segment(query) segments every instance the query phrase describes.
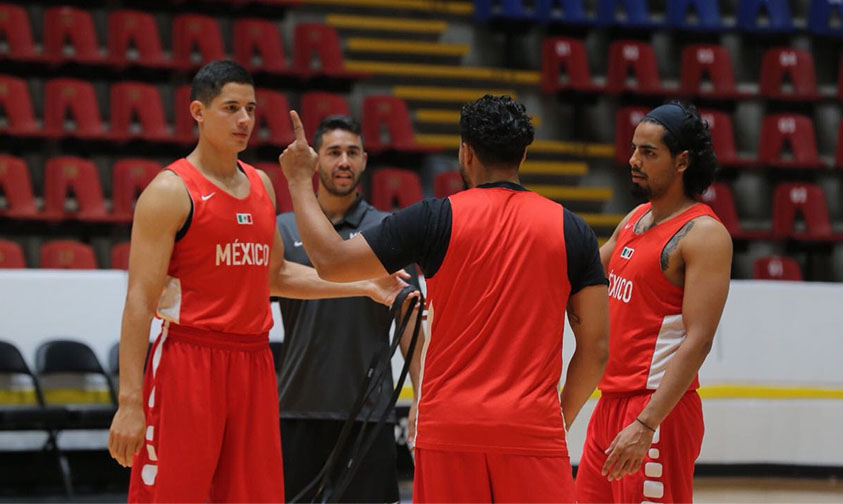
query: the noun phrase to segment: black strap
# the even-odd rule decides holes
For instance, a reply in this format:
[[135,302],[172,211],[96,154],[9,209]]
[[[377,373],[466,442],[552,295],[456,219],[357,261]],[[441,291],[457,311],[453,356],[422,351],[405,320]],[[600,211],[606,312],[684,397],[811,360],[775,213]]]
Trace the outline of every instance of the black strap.
[[[390,316],[398,321],[388,349],[377,354],[373,358],[360,386],[360,391],[343,426],[333,449],[319,473],[306,487],[289,501],[300,502],[302,498],[315,488],[317,489],[311,502],[338,502],[359,468],[360,463],[374,443],[396,403],[409,370],[420,332],[424,299],[420,292],[411,302],[408,310],[402,314],[403,305],[408,296],[418,291],[412,286],[406,286],[396,297],[390,309]],[[357,417],[369,397],[384,381],[390,377],[391,359],[398,347],[416,307],[419,308],[404,364],[392,396],[377,421],[369,425],[375,409],[371,409],[365,419],[346,460],[335,476],[334,474]]]

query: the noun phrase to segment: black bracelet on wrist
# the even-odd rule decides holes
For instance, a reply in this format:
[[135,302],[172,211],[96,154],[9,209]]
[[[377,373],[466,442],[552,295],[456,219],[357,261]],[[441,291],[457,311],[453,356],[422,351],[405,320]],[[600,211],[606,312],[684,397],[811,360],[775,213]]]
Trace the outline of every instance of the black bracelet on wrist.
[[655,433],[656,429],[653,428],[646,423],[641,420],[640,418],[636,417],[636,421],[637,421],[648,429]]

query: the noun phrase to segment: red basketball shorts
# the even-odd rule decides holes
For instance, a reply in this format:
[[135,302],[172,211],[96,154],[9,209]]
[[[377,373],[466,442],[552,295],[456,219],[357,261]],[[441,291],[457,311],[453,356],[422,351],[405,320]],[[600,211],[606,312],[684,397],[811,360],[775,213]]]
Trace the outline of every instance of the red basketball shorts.
[[152,348],[146,371],[144,389],[146,424],[145,444],[133,461],[128,502],[283,502],[284,498],[276,374],[266,334],[251,336],[221,334],[181,327],[165,325]]
[[485,502],[508,503],[541,503],[545,502],[564,503],[575,503],[575,493],[569,456],[531,456],[490,453],[450,452],[418,448],[415,451],[415,468],[413,500],[418,503],[481,503]]
[[606,395],[600,398],[588,426],[585,444],[576,479],[576,490],[578,503],[591,503],[692,502],[694,465],[700,452],[704,431],[701,400],[694,390],[685,394],[657,430],[650,448],[639,471],[616,481],[609,482],[601,472],[607,457],[605,451],[619,432],[634,421],[651,397],[649,393],[634,395]]

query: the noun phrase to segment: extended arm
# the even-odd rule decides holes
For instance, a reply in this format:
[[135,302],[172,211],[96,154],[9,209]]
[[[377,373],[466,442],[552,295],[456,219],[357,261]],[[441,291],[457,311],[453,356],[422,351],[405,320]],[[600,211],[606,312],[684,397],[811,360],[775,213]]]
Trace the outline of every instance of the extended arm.
[[129,264],[128,289],[123,313],[119,357],[120,372],[119,381],[119,405],[111,426],[109,438],[109,449],[112,457],[123,466],[131,466],[133,457],[143,444],[145,426],[142,391],[144,362],[149,342],[150,324],[166,281],[167,272],[176,234],[185,221],[190,210],[190,200],[183,183],[174,173],[167,171],[158,175],[140,197],[137,203],[133,223]]
[[601,284],[583,288],[569,299],[568,312],[568,319],[576,340],[576,348],[569,364],[561,397],[562,412],[566,422],[566,428],[570,428],[584,404],[592,394],[602,376],[608,357],[608,331],[609,327],[608,312],[608,298],[606,286]]

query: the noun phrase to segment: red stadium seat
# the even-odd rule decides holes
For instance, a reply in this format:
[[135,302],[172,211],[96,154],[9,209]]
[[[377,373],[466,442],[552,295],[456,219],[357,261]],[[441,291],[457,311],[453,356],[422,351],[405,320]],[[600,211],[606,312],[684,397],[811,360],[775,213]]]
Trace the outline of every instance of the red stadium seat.
[[13,241],[2,239],[0,239],[0,269],[13,269],[26,268],[26,264],[22,248],[19,244]]
[[[759,161],[770,166],[800,168],[817,168],[823,166],[818,154],[814,132],[813,121],[807,116],[792,114],[770,114],[764,117],[760,136]],[[785,144],[789,145],[792,156],[784,155]]]
[[699,111],[702,120],[708,123],[711,133],[714,150],[719,164],[725,166],[732,166],[747,167],[757,165],[756,160],[739,157],[735,146],[735,137],[731,118],[726,112],[704,109]]
[[6,50],[0,51],[0,59],[6,58],[21,61],[29,61],[38,60],[40,56],[33,42],[30,20],[25,9],[17,5],[4,3],[0,5],[0,39],[5,39],[8,46]]
[[781,99],[812,100],[820,98],[817,89],[813,55],[808,51],[792,48],[772,48],[765,52],[762,61],[760,82],[759,86],[761,95],[771,98]]
[[617,110],[615,121],[615,160],[618,165],[627,165],[631,154],[631,143],[634,133],[636,127],[649,110],[644,107],[622,107]]
[[780,256],[767,256],[757,258],[753,264],[753,279],[762,280],[774,280],[803,281],[802,273],[798,262],[792,258]]
[[[131,138],[138,138],[150,141],[168,141],[171,137],[166,121],[160,92],[155,85],[136,82],[122,82],[111,85],[110,98],[111,113],[110,118],[111,133],[114,138],[120,140],[127,140]],[[133,117],[137,117],[139,124],[139,128],[133,127]]]
[[[310,77],[319,75],[334,76],[342,76],[346,75],[339,37],[334,27],[319,23],[300,23],[295,27],[294,36],[295,45],[294,50],[293,70],[298,74],[304,77]],[[314,52],[318,58],[319,66],[314,66],[313,61]]]
[[0,209],[0,217],[17,218],[35,218],[38,214],[35,203],[29,170],[24,160],[8,155],[0,155],[0,188],[6,197],[7,205],[6,210]]
[[461,191],[465,189],[465,184],[459,172],[455,171],[450,171],[446,172],[441,172],[436,175],[434,179],[434,196],[438,198],[444,198]]
[[[62,156],[49,159],[45,164],[44,217],[49,220],[57,220],[73,218],[86,221],[97,221],[102,222],[111,220],[106,211],[100,179],[96,166],[91,161],[71,156]],[[65,211],[65,198],[71,188],[78,204],[78,210],[71,212]]]
[[29,89],[27,82],[23,79],[7,75],[0,75],[0,117],[5,116],[8,126],[0,126],[0,132],[17,136],[25,136],[37,133],[39,128],[34,115]]
[[[659,94],[663,92],[657,66],[655,52],[653,48],[649,43],[630,40],[619,40],[611,43],[609,51],[609,57],[606,90],[613,93],[631,92],[641,94]],[[628,76],[631,70],[634,75],[634,82],[628,82]]]
[[588,91],[596,89],[591,76],[588,59],[584,44],[581,40],[569,37],[549,37],[544,40],[542,47],[542,88],[545,93],[553,93],[565,90]]
[[[278,214],[292,211],[293,209],[291,198],[289,192],[287,181],[278,163],[266,162],[254,163],[255,168],[262,170],[267,173],[272,183],[276,198],[276,212]],[[314,174],[313,181],[314,193],[318,192],[319,184],[318,174]]]
[[[723,46],[711,44],[693,44],[685,47],[682,52],[682,63],[680,75],[680,90],[682,94],[689,96],[697,96],[717,98],[736,98],[740,96],[735,83],[732,61],[728,50]],[[707,76],[707,82],[703,78]]]
[[191,86],[187,84],[177,87],[174,93],[174,109],[173,113],[174,117],[174,135],[176,140],[182,143],[189,144],[198,141],[198,126],[189,111]]
[[93,248],[88,245],[72,240],[56,240],[42,244],[40,251],[41,258],[39,266],[43,269],[97,269],[97,263]]
[[[43,53],[46,60],[53,62],[71,61],[83,63],[99,63],[104,61],[98,45],[96,32],[91,14],[85,10],[69,7],[53,7],[45,10],[43,32]],[[66,48],[65,43],[68,39],[70,43],[70,50]]]
[[726,228],[733,237],[742,237],[744,233],[738,218],[735,202],[731,188],[727,184],[720,182],[716,182],[711,184],[705,192],[701,195],[700,200],[710,206]]
[[[57,137],[62,136],[74,136],[82,138],[102,139],[107,137],[101,118],[99,107],[93,86],[88,82],[82,80],[66,78],[56,78],[48,81],[45,86],[44,119],[44,132],[49,136]],[[72,114],[75,125],[74,129],[68,131],[65,127],[65,118],[68,111]]]
[[283,41],[277,24],[266,19],[236,19],[233,28],[233,39],[234,59],[250,72],[261,71],[272,73],[283,73],[287,71]]
[[337,114],[350,115],[350,110],[345,97],[340,95],[326,92],[313,91],[302,94],[300,107],[302,123],[308,138],[312,139],[314,133],[319,123],[323,119],[328,116]]
[[409,170],[393,168],[379,168],[372,173],[372,180],[371,203],[377,208],[384,211],[393,211],[396,207],[403,208],[423,199],[421,183],[417,174]]
[[410,152],[430,152],[428,148],[416,144],[412,125],[408,108],[404,100],[399,97],[387,95],[369,95],[364,98],[362,106],[362,130],[366,145],[366,149],[375,152],[387,150],[392,150]]
[[130,242],[121,242],[112,246],[111,251],[111,269],[128,270],[130,249]]
[[[225,59],[225,51],[219,24],[216,19],[208,16],[192,14],[182,14],[174,17],[172,21],[172,56],[173,64],[182,69],[193,69],[211,61]],[[194,54],[194,47],[198,49],[198,54]]]
[[169,67],[169,62],[163,52],[157,23],[152,14],[136,10],[115,10],[108,13],[108,27],[107,44],[110,62],[119,67],[130,65],[138,65],[150,67]]
[[[811,183],[782,183],[776,187],[773,200],[773,235],[778,238],[791,238],[811,240],[828,240],[833,238],[825,197],[819,185]],[[804,218],[806,231],[798,233],[794,231],[794,221],[798,210]]]
[[120,221],[127,222],[132,221],[134,206],[137,196],[152,180],[161,170],[162,166],[155,161],[143,159],[122,159],[114,164],[112,168],[112,208],[113,218]]
[[257,104],[255,111],[255,125],[250,138],[250,145],[271,145],[282,148],[294,141],[294,134],[289,116],[289,106],[286,96],[280,92],[267,89],[255,89]]

